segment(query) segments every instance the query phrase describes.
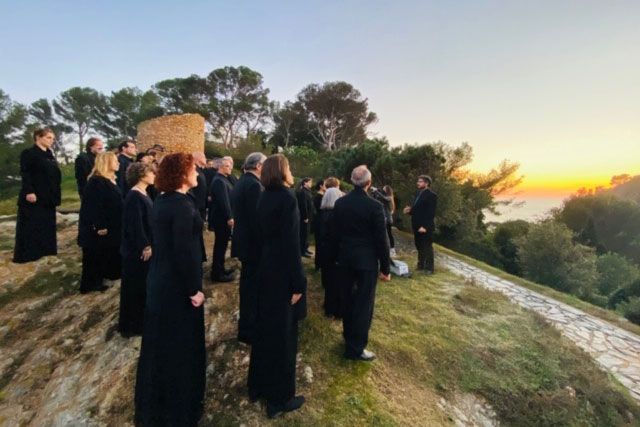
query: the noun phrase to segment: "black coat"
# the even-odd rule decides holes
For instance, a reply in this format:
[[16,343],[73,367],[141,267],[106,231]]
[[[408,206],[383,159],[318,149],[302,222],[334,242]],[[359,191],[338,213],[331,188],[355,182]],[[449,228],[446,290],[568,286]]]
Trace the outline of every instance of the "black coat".
[[[57,254],[56,222],[55,207],[59,205],[61,200],[60,191],[61,174],[53,154],[50,150],[43,151],[35,145],[23,151],[20,158],[20,168],[22,180],[22,184],[18,200],[18,210],[13,262],[20,263],[33,261],[45,256]],[[25,196],[31,193],[35,193],[37,199],[35,203],[27,202]]]
[[206,210],[206,206],[208,191],[208,187],[205,172],[203,168],[197,167],[196,169],[198,174],[197,181],[197,186],[192,188],[190,191],[195,199],[196,206],[201,215],[204,221]]
[[296,195],[299,209],[300,213],[300,218],[302,222],[309,220],[309,225],[313,219],[315,212],[313,201],[313,196],[310,190],[306,187],[302,187],[296,191]]
[[246,172],[239,180],[232,190],[231,197],[235,222],[232,239],[232,246],[231,255],[240,259],[240,261],[256,262],[259,260],[261,248],[260,239],[260,228],[257,220],[258,216],[257,205],[261,194],[264,189],[260,181],[253,173]]
[[213,229],[216,226],[221,226],[226,225],[227,221],[233,218],[233,214],[231,197],[231,193],[233,186],[228,178],[220,174],[216,174],[212,182],[209,195],[211,199],[208,222],[209,222],[209,229]]
[[130,191],[125,198],[123,209],[122,231],[122,240],[120,248],[120,252],[123,258],[140,258],[142,252],[145,247],[152,245],[151,218],[153,204],[149,196],[138,191]]
[[305,316],[304,296],[296,305],[291,305],[291,296],[295,293],[306,294],[306,279],[301,261],[299,237],[299,227],[300,221],[296,199],[287,188],[265,189],[258,202],[258,220],[263,241],[258,276],[258,307],[255,336],[253,340],[249,373],[249,395],[265,397],[271,403],[284,403],[295,394],[295,382],[297,342],[297,321]]
[[318,267],[322,268],[325,266],[335,264],[337,261],[337,253],[334,252],[332,247],[330,238],[333,233],[331,228],[334,226],[333,217],[333,209],[323,209],[325,210],[320,210],[316,217],[316,222],[317,226],[316,231],[316,253],[315,255]]
[[127,182],[126,177],[126,172],[128,168],[134,161],[134,160],[123,154],[119,154],[118,157],[119,165],[119,169],[116,173],[116,182],[121,191],[123,198],[127,194],[131,187]]
[[202,290],[202,257],[201,250],[202,220],[189,196],[178,192],[170,192],[159,195],[154,204],[152,230],[154,239],[153,254],[147,280],[147,295],[144,318],[144,329],[135,390],[136,421],[144,425],[170,425],[195,426],[202,412],[204,394],[206,361],[204,327],[204,307],[193,308],[189,297]]
[[77,183],[78,193],[82,197],[84,189],[86,185],[88,176],[93,168],[94,167],[96,155],[92,153],[85,152],[78,155],[75,161],[75,178]]
[[435,225],[434,219],[437,206],[437,195],[430,189],[428,188],[417,193],[417,195],[410,212],[411,217],[412,229],[415,233],[420,227],[424,227],[432,232]]
[[61,202],[61,172],[51,150],[42,150],[35,144],[30,148],[23,150],[20,157],[21,188],[18,200],[18,205],[33,205],[25,200],[25,196],[31,193],[35,193],[37,198],[36,205],[46,207],[52,207],[59,206]]
[[[122,228],[122,195],[120,189],[113,182],[106,178],[98,176],[93,176],[88,180],[85,188],[79,216],[78,245],[84,248],[100,248],[104,247],[119,248],[121,242]],[[98,235],[97,230],[107,229],[107,234],[103,236]]]
[[380,271],[384,274],[390,274],[389,244],[383,207],[381,203],[368,196],[363,189],[356,187],[353,191],[336,201],[333,213],[333,225],[331,229],[331,243],[332,251],[338,254],[338,263],[343,267],[352,270]]

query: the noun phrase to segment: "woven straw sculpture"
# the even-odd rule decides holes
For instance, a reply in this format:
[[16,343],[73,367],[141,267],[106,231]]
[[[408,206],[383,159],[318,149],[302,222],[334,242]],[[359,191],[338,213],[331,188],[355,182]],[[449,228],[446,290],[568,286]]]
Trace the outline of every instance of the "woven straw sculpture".
[[204,152],[204,140],[205,122],[203,117],[198,114],[184,114],[182,115],[172,115],[164,116],[142,122],[138,125],[137,134],[137,144],[138,152],[142,152],[147,150],[158,144],[164,147],[164,154],[181,152],[185,153]]

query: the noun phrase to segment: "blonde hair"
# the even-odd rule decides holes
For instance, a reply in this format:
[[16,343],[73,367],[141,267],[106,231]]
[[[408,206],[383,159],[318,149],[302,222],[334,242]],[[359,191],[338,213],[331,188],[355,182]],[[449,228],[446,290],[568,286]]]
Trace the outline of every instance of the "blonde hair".
[[111,180],[115,179],[115,172],[110,170],[110,166],[114,159],[118,159],[117,158],[116,154],[112,152],[105,152],[97,154],[95,161],[94,166],[91,172],[88,177],[97,176],[106,178]]

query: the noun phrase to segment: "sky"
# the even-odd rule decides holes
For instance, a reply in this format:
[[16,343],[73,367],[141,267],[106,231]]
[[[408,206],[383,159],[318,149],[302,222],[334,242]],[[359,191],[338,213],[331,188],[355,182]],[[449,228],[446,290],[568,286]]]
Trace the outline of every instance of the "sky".
[[380,120],[370,129],[375,136],[386,136],[392,145],[441,141],[454,145],[468,141],[476,153],[471,168],[479,172],[491,170],[505,158],[519,163],[525,179],[519,190],[531,196],[566,195],[579,188],[606,185],[613,174],[640,174],[640,2],[636,1],[423,1],[188,1],[20,1],[0,0],[0,87],[18,102],[29,103],[41,97],[51,98],[73,86],[90,86],[106,93],[131,85],[146,89],[162,79],[198,74],[205,75],[217,67],[246,65],[260,72],[275,101],[291,100],[306,84],[342,80],[352,83],[366,98]]

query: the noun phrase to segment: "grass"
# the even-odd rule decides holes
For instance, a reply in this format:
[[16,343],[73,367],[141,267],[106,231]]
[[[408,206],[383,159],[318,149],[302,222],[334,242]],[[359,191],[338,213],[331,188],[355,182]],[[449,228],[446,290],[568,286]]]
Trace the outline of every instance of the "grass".
[[573,295],[561,292],[547,286],[541,285],[523,278],[511,274],[470,257],[451,250],[439,245],[435,245],[437,250],[445,254],[456,258],[499,277],[512,282],[523,287],[534,291],[562,302],[601,319],[609,322],[632,333],[640,335],[640,326],[632,323],[620,316],[615,311],[607,310],[589,303],[580,299]]
[[[73,163],[68,165],[61,165],[62,178],[61,185],[61,193],[62,197],[61,204],[57,209],[62,212],[77,211],[79,210],[80,204],[79,196],[77,192],[77,186],[74,173],[74,167]],[[18,187],[12,194],[0,201],[0,215],[15,215],[17,212],[17,197],[19,189]]]

